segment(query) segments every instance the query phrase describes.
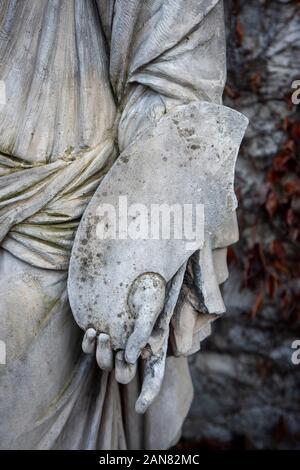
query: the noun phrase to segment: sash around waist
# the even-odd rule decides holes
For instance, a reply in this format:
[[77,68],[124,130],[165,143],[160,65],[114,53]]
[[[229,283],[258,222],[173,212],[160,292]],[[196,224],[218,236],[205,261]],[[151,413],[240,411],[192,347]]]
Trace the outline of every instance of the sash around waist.
[[92,149],[81,154],[70,160],[57,160],[56,162],[43,165],[32,165],[24,164],[17,159],[0,153],[0,184],[0,238],[1,246],[17,257],[34,266],[46,269],[68,270],[69,258],[73,241],[81,216],[103,177],[112,165],[115,155],[113,139],[109,139]]

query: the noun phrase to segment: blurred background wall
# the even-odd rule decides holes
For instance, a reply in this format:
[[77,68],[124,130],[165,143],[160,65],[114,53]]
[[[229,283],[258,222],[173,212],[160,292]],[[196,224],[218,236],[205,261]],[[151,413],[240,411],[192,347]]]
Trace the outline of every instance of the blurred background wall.
[[292,82],[300,78],[300,0],[225,0],[228,41],[228,81],[224,98],[225,104],[242,112],[250,118],[250,124],[237,163],[236,190],[239,202],[240,241],[228,253],[230,277],[223,288],[227,314],[215,324],[212,336],[203,343],[202,351],[190,360],[195,390],[194,403],[185,424],[181,446],[212,448],[300,448],[300,365],[293,365],[291,343],[300,337],[300,269],[299,265],[300,209],[300,108],[292,103]]

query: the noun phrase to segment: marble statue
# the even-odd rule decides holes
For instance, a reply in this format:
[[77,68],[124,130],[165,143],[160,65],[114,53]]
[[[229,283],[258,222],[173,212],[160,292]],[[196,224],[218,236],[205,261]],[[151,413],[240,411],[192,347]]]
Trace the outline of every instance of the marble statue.
[[[226,251],[229,245],[237,241],[236,201],[233,186],[235,160],[248,121],[243,115],[222,105],[222,96],[226,75],[225,37],[222,0],[0,0],[0,81],[5,84],[6,102],[0,108],[0,336],[6,347],[6,364],[0,364],[0,449],[165,449],[176,443],[194,394],[187,361],[211,331],[211,323],[226,311],[219,286],[227,279]],[[144,232],[138,236],[99,237],[103,226],[108,233],[115,223],[106,218],[101,208],[118,206],[121,197],[130,205],[176,207],[190,204],[199,206],[199,230],[192,241],[185,234],[181,237],[151,237]],[[130,221],[141,231],[141,226],[131,214]]]

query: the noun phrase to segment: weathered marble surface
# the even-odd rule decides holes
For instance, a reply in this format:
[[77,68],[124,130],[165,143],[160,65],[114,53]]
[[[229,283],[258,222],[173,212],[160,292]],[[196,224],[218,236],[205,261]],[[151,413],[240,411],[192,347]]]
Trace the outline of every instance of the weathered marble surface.
[[[84,449],[165,448],[175,443],[192,399],[192,388],[187,363],[186,355],[199,349],[200,342],[209,332],[220,284],[227,275],[224,251],[237,238],[236,221],[234,213],[214,235],[215,250],[210,242],[176,273],[169,286],[160,324],[162,334],[151,338],[151,354],[137,361],[136,374],[128,384],[120,386],[115,377],[125,384],[130,374],[121,353],[116,358],[116,373],[108,371],[113,364],[113,355],[105,336],[98,337],[96,357],[81,352],[82,333],[73,320],[67,293],[67,272],[75,234],[82,216],[94,193],[118,156],[162,116],[192,102],[209,102],[220,106],[226,73],[224,25],[222,2],[217,0],[165,1],[116,0],[109,2],[86,0],[2,0],[0,7],[0,79],[6,82],[7,104],[0,109],[0,244],[0,336],[7,344],[7,364],[1,368],[0,405],[0,444],[2,448],[29,449]],[[91,351],[90,337],[84,336],[84,350]],[[135,331],[145,334],[145,321]],[[134,408],[138,398],[138,411],[146,413],[141,417]],[[136,359],[141,352],[137,348],[134,352]],[[205,278],[214,280],[206,285]]]

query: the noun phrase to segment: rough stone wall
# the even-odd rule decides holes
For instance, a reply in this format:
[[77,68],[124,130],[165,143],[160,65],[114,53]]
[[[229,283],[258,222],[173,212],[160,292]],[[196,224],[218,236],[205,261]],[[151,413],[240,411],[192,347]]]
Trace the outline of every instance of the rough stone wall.
[[202,351],[190,360],[195,388],[195,400],[185,425],[182,444],[208,447],[253,448],[300,448],[300,365],[293,365],[291,360],[293,340],[300,339],[300,270],[299,266],[300,204],[300,107],[292,104],[292,82],[300,78],[300,2],[283,0],[225,0],[228,36],[228,81],[224,98],[225,104],[241,111],[249,117],[250,125],[241,150],[237,167],[236,190],[239,201],[240,242],[229,251],[230,280],[223,286],[227,313],[215,326],[211,338],[203,343]]

